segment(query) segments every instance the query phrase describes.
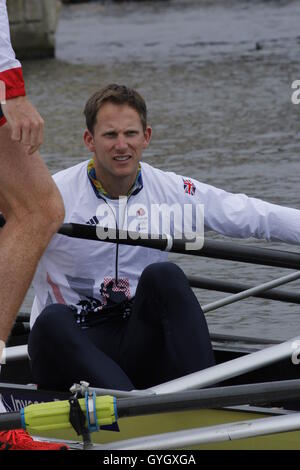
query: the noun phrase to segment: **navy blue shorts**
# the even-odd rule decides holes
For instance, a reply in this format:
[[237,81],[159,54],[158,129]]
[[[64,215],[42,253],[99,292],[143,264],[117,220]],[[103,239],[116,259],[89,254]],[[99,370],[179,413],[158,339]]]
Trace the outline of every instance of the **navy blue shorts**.
[[2,108],[0,104],[0,121],[3,116]]

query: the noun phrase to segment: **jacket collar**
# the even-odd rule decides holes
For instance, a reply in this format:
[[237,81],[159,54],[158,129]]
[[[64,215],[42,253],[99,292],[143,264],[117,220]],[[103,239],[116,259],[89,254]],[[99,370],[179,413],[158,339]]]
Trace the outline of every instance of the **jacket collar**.
[[[87,172],[89,180],[95,193],[98,198],[111,198],[100,182],[96,177],[96,173],[95,169],[94,158],[92,158],[88,163],[87,168]],[[130,197],[132,195],[136,195],[143,187],[143,181],[142,176],[141,165],[139,165],[135,181],[132,186],[127,193],[127,197]]]

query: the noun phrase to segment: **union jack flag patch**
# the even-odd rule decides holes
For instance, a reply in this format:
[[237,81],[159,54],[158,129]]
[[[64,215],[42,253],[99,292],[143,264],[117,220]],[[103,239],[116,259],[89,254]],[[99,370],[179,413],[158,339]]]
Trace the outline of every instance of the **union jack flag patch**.
[[194,184],[191,180],[187,179],[183,179],[184,189],[185,193],[186,193],[190,195],[194,195],[196,190],[196,188]]

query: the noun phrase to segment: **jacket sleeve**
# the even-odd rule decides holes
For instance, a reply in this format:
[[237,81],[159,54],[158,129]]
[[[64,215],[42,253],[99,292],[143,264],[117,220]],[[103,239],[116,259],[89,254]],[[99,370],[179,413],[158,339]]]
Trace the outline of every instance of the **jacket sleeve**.
[[[251,238],[264,239],[270,241],[279,241],[294,244],[300,244],[300,210],[274,204],[242,194],[232,193],[198,181],[191,178],[188,178],[173,174],[170,174],[172,184],[169,188],[169,194],[173,194],[173,203],[175,199],[182,205],[193,206],[192,225],[194,233],[199,232],[199,227],[205,231],[214,231],[222,235],[235,238]],[[196,209],[200,205],[203,216],[204,227],[199,224],[195,223],[195,219]]]
[[285,207],[267,202],[256,198],[249,197],[244,194],[234,194],[212,186],[194,181],[196,189],[195,196],[198,193],[196,200],[202,202],[204,209],[204,224],[206,230],[212,230],[226,236],[241,238],[248,238],[253,237],[270,241],[282,241],[287,243],[300,244],[300,211],[296,209]]
[[11,44],[9,26],[6,4],[6,0],[0,0],[0,79],[5,85],[5,97],[1,96],[1,100],[14,98],[18,96],[25,96],[25,87],[23,77],[21,63],[16,59],[14,51]]

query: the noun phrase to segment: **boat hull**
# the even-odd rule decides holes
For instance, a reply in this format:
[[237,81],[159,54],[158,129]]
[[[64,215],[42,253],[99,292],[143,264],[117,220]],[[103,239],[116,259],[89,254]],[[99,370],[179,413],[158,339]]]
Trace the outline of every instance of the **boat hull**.
[[[243,410],[229,410],[231,409],[184,411],[126,418],[122,418],[118,421],[120,432],[115,432],[102,430],[92,436],[94,444],[103,445],[103,449],[107,448],[108,444],[120,442],[124,440],[137,438],[159,434],[192,429],[202,427],[213,426],[228,423],[245,421],[251,419],[258,419],[273,416],[268,411],[261,409],[261,410],[249,407],[249,411]],[[178,447],[182,450],[300,450],[300,431],[294,431],[236,440],[228,440],[224,442],[218,442],[192,446]],[[64,440],[68,439],[78,441],[78,436],[71,430],[67,431],[61,431],[42,433],[40,434],[44,437]]]

